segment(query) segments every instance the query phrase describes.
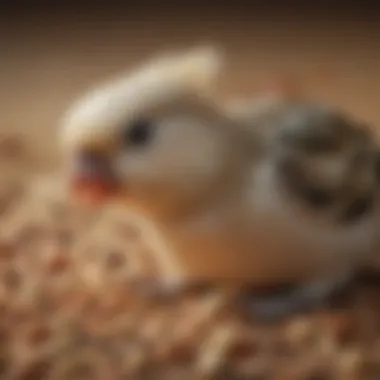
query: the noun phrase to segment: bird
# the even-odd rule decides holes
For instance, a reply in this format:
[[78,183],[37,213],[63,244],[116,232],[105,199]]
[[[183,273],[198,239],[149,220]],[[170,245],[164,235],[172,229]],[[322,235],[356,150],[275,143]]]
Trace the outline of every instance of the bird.
[[179,291],[194,283],[201,282],[238,289],[248,286],[258,289],[291,283],[292,289],[282,294],[249,297],[247,307],[259,316],[267,318],[283,316],[293,311],[322,303],[334,292],[349,281],[374,248],[376,234],[375,221],[378,150],[371,133],[361,122],[332,107],[295,97],[271,97],[228,104],[218,96],[225,60],[225,52],[214,46],[199,46],[188,50],[166,52],[91,88],[68,107],[60,122],[59,135],[64,161],[65,174],[74,194],[89,199],[99,205],[114,202],[122,207],[134,209],[153,223],[164,243],[164,251],[155,257],[160,270],[160,280],[155,286],[164,292]]

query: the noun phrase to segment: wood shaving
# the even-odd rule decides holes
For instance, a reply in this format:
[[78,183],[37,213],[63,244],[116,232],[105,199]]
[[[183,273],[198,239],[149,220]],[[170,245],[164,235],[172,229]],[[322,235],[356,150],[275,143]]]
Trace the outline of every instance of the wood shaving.
[[[222,289],[179,297],[168,302],[143,298],[134,292],[130,284],[138,274],[157,273],[149,253],[157,248],[148,228],[130,215],[113,208],[96,211],[75,206],[66,198],[61,180],[54,175],[38,175],[38,168],[33,168],[36,175],[31,181],[31,168],[25,164],[3,178],[0,187],[0,379],[9,379],[185,379],[321,380],[363,380],[380,378],[380,290],[375,286],[359,282],[349,295],[344,308],[327,308],[303,315],[296,315],[278,323],[263,324],[241,315],[232,295]],[[4,139],[0,145],[0,165],[10,169],[9,153],[23,160],[17,144],[3,157]],[[16,181],[24,191],[13,191]]]

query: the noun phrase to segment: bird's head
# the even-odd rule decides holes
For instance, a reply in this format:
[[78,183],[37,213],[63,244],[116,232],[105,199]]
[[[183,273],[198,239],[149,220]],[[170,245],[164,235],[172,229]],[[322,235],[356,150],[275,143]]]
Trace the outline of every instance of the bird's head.
[[212,96],[222,61],[219,51],[211,47],[197,49],[160,57],[131,72],[97,87],[74,104],[68,111],[64,118],[60,136],[68,168],[69,181],[77,194],[84,194],[103,202],[116,198],[134,201],[154,212],[169,212],[170,208],[190,206],[217,185],[226,174],[234,156],[231,151],[233,137],[226,118]]

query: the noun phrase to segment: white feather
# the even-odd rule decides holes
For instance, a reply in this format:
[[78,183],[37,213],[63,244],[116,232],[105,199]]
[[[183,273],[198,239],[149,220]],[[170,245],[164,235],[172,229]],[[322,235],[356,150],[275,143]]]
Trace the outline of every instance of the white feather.
[[221,69],[223,60],[221,51],[211,46],[206,46],[179,53],[168,54],[151,61],[143,67],[127,73],[96,87],[75,103],[67,112],[63,119],[62,140],[64,146],[73,147],[80,144],[84,141],[107,138],[124,122],[145,109],[185,94],[203,94],[212,88]]

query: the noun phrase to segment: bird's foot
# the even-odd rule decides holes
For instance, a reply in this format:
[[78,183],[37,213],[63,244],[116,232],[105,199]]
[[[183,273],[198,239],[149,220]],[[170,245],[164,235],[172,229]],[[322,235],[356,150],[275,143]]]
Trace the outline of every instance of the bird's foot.
[[267,296],[250,297],[248,301],[248,312],[257,319],[265,321],[274,321],[288,316],[294,313],[305,311],[319,307],[324,306],[333,294],[337,292],[347,285],[352,276],[347,275],[339,276],[332,279],[320,279],[297,287],[280,294],[276,294]]

